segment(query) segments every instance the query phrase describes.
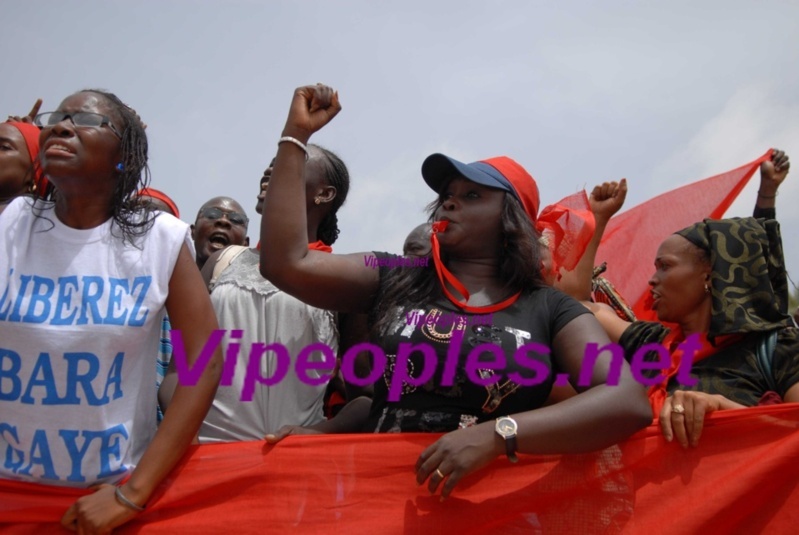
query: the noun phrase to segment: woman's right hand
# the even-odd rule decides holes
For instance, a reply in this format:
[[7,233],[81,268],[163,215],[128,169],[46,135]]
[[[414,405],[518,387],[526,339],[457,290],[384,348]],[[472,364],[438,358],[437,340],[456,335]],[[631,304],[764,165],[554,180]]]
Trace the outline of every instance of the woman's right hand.
[[288,117],[282,135],[296,138],[306,144],[311,135],[322,128],[336,116],[341,109],[337,92],[330,87],[322,84],[300,87],[295,90]]
[[627,190],[627,184],[626,179],[622,178],[620,182],[608,182],[595,186],[589,198],[589,204],[598,224],[601,223],[606,224],[611,218],[616,213],[620,210],[626,198]]

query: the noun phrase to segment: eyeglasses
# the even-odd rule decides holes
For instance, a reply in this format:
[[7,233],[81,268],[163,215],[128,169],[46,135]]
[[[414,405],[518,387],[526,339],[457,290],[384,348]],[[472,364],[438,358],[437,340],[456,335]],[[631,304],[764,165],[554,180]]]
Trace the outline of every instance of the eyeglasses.
[[218,208],[214,207],[205,208],[201,213],[201,217],[203,217],[212,220],[217,220],[226,217],[229,222],[235,225],[243,226],[247,226],[248,222],[248,218],[243,214],[236,212],[225,212]]
[[49,112],[38,114],[34,119],[34,123],[41,127],[51,127],[69,118],[73,124],[78,127],[93,127],[98,128],[107,125],[121,140],[122,136],[110,121],[108,117],[103,115],[89,112],[77,112],[72,114],[61,112]]

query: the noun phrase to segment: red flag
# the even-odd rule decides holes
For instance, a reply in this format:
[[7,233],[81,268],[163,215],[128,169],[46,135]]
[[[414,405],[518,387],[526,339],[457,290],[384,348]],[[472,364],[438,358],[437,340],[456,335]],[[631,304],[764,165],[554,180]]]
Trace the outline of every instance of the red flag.
[[[503,458],[461,480],[450,498],[443,502],[415,483],[414,465],[420,453],[440,435],[426,434],[294,435],[273,447],[259,441],[195,446],[150,499],[146,511],[114,533],[305,533],[456,534],[514,533],[579,534],[698,533],[794,533],[799,522],[799,403],[714,412],[708,418],[698,447],[685,450],[675,442],[666,443],[656,424],[601,452],[579,455],[520,455],[516,465]],[[59,529],[59,518],[78,497],[90,491],[0,480],[0,533],[68,533]]]
[[771,149],[761,157],[736,169],[669,191],[634,207],[611,219],[607,226],[597,254],[596,264],[608,262],[608,270],[603,276],[612,282],[621,295],[631,304],[638,319],[656,320],[656,315],[652,312],[648,281],[654,270],[653,264],[658,247],[669,235],[705,218],[722,218],[725,212],[742,190],[762,162],[768,160],[772,153]]

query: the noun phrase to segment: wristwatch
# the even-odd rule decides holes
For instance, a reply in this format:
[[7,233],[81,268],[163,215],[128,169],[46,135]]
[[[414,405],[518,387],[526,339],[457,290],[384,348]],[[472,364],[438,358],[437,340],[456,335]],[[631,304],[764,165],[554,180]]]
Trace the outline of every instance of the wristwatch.
[[506,454],[510,462],[514,463],[518,461],[516,454],[517,444],[516,437],[518,426],[516,421],[508,416],[497,418],[495,426],[495,432],[505,440]]

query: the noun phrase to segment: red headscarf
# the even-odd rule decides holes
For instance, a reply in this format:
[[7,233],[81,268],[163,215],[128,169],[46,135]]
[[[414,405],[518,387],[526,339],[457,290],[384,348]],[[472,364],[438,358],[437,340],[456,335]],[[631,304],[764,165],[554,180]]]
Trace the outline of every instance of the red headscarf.
[[160,200],[166,204],[170,209],[175,217],[179,218],[180,216],[178,208],[175,202],[168,196],[164,193],[160,191],[153,188],[143,188],[137,192],[136,196],[138,197],[145,196]]
[[571,271],[579,261],[592,237],[595,229],[595,220],[585,192],[581,191],[563,199],[556,203],[545,207],[539,214],[538,209],[540,204],[538,188],[534,178],[520,165],[510,158],[503,156],[481,161],[498,170],[509,182],[535,227],[541,234],[547,236],[547,244],[552,255],[553,269],[557,272],[561,267]]
[[28,123],[9,121],[8,124],[16,128],[24,138],[30,159],[33,166],[33,192],[40,197],[45,197],[49,182],[44,175],[38,158],[39,152],[39,143],[40,129],[35,125]]

